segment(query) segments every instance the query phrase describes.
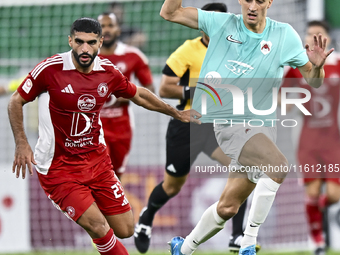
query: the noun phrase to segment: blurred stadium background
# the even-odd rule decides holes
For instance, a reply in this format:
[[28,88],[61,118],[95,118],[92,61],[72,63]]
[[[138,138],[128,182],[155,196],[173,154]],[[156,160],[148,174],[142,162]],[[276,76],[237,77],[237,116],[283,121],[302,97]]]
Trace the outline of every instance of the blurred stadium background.
[[[92,251],[91,241],[85,232],[55,209],[40,188],[36,175],[25,180],[16,180],[11,173],[11,167],[14,151],[14,145],[12,135],[7,118],[7,104],[10,96],[0,97],[0,253],[23,252],[39,250],[65,250]],[[14,0],[8,1],[0,0],[0,85],[7,86],[10,80],[22,77],[43,59],[60,52],[68,51],[67,35],[72,22],[78,18],[84,16],[95,18],[101,13],[108,10],[112,1],[76,0]],[[169,117],[147,111],[133,106],[136,124],[132,149],[126,173],[122,180],[129,200],[132,205],[136,220],[152,189],[162,178],[165,161],[165,134]],[[167,204],[159,213],[154,223],[151,251],[166,251],[167,247],[166,242],[174,235],[187,235],[207,207],[218,199],[226,181],[226,178],[202,178],[198,175],[193,175],[178,196]],[[139,1],[120,1],[124,9],[124,25],[143,32],[148,39],[141,49],[148,56],[154,77],[154,85],[158,88],[162,69],[168,56],[187,39],[198,37],[198,32],[163,20],[159,15],[163,1],[159,0]],[[311,249],[304,212],[303,202],[304,198],[302,186],[298,184],[297,176],[292,173],[281,188],[270,214],[260,232],[259,240],[262,244],[264,250],[281,251],[299,251]],[[275,0],[268,13],[269,17],[281,21],[290,23],[302,37],[307,20],[324,18],[330,22],[334,39],[340,38],[339,0],[287,0],[283,1]],[[292,141],[292,129],[279,128],[278,145],[285,154],[291,163],[295,163],[294,148]],[[218,251],[226,250],[231,227],[229,221],[225,229],[202,246],[201,250]],[[25,107],[26,115],[26,129],[31,146],[34,146],[37,136],[37,122],[36,105],[32,103]],[[336,205],[330,209],[331,246],[336,250],[340,250],[340,243],[335,241],[340,239],[340,207]],[[227,5],[230,12],[241,13],[237,0],[223,0]],[[184,0],[182,5],[200,7],[210,1],[202,0]],[[132,238],[122,241],[131,252],[135,252]],[[335,49],[340,49],[340,40],[334,40]],[[206,162],[206,158],[202,156],[198,162]],[[173,104],[177,101],[168,100]]]

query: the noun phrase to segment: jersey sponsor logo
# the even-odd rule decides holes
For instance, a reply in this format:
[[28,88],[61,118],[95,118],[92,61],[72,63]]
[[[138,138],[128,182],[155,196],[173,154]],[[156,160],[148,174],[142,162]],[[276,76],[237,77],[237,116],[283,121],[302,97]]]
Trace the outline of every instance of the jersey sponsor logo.
[[22,87],[23,90],[28,94],[32,88],[33,87],[33,83],[32,83],[31,79],[27,79],[23,86]]
[[107,92],[108,92],[108,88],[107,83],[100,83],[98,86],[97,90],[98,94],[102,97],[106,96]]
[[260,45],[261,49],[261,52],[265,55],[269,54],[271,50],[272,46],[272,43],[269,41],[263,41],[265,40],[261,41]]
[[85,113],[73,113],[71,129],[71,131],[70,135],[73,136],[81,136],[86,135],[91,133],[91,132],[93,121],[95,114]]
[[224,66],[232,72],[237,75],[241,75],[243,74],[248,75],[253,69],[254,71],[254,67],[252,67],[252,66],[242,62],[231,60],[226,61],[229,62]]
[[67,214],[71,217],[71,218],[75,216],[75,210],[72,206],[68,206],[66,209]]
[[74,94],[73,88],[72,88],[71,84],[68,84],[65,88],[61,90],[61,92],[66,93]]
[[94,96],[89,94],[85,94],[81,96],[80,96],[78,100],[78,108],[83,111],[89,111],[93,109],[96,105],[96,100]]
[[82,137],[84,138],[80,138],[77,140],[72,140],[68,138],[66,138],[65,145],[65,147],[70,148],[80,148],[84,147],[88,145],[93,145],[93,137]]
[[214,85],[219,85],[221,84],[221,80],[222,80],[221,76],[218,72],[214,71],[212,71],[208,72],[205,76],[204,81],[205,83],[213,86]]
[[233,40],[232,35],[229,35],[229,37],[228,35],[226,39],[231,42],[235,43],[242,44],[242,42],[234,39]]

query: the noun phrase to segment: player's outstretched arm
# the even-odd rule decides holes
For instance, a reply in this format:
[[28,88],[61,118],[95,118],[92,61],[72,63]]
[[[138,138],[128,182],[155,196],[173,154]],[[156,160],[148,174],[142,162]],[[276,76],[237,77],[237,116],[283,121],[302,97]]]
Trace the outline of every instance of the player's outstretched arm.
[[165,0],[160,12],[160,16],[164,18],[166,20],[184,25],[194,29],[198,29],[198,12],[196,8],[190,7],[182,7],[182,0]]
[[323,82],[323,78],[325,77],[325,73],[323,67],[325,63],[326,59],[334,50],[333,48],[327,52],[326,51],[327,37],[323,38],[321,34],[317,35],[314,35],[314,42],[313,49],[310,48],[310,45],[306,44],[305,46],[309,60],[307,64],[301,67],[298,67],[300,72],[303,76],[309,85],[315,88],[317,88],[321,86]]
[[175,118],[183,122],[192,122],[197,124],[201,124],[200,120],[198,120],[201,116],[197,111],[193,110],[180,111],[168,104],[163,101],[158,97],[147,89],[138,86],[136,94],[131,100],[132,101],[138,105],[152,111],[155,111],[166,114]]
[[12,171],[16,174],[17,179],[20,175],[20,171],[22,174],[22,178],[24,179],[26,175],[26,165],[30,174],[33,175],[33,171],[31,163],[36,164],[33,154],[32,150],[27,140],[26,135],[24,131],[23,118],[23,106],[26,102],[17,91],[11,96],[10,101],[8,105],[8,113],[11,126],[14,136],[16,146],[15,150],[15,154]]

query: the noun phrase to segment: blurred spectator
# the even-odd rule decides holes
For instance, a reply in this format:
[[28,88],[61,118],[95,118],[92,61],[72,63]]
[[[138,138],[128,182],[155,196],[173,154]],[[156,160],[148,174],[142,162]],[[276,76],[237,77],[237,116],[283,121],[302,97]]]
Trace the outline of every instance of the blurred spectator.
[[116,2],[112,2],[110,5],[110,9],[109,11],[114,13],[115,14],[119,24],[120,24],[121,33],[120,38],[121,41],[129,45],[134,46],[139,48],[143,48],[144,47],[147,40],[147,38],[146,34],[141,31],[141,29],[134,27],[132,27],[124,23],[124,8],[122,3]]

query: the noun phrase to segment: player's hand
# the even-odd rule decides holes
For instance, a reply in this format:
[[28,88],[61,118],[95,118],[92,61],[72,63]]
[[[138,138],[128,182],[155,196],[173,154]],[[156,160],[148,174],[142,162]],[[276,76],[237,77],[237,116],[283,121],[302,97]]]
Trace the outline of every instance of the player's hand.
[[26,173],[26,165],[28,169],[31,176],[33,175],[33,171],[32,164],[36,165],[36,163],[34,159],[33,150],[32,152],[31,148],[28,143],[25,142],[25,143],[17,145],[15,151],[15,157],[13,163],[12,172],[16,174],[16,178],[19,178],[20,174],[21,171],[22,175],[22,178],[25,179]]
[[181,111],[181,116],[179,120],[186,123],[191,122],[197,124],[201,124],[201,121],[198,119],[202,117],[201,114],[196,111],[196,110],[191,109],[189,110]]
[[334,48],[333,48],[327,52],[325,52],[326,48],[327,40],[326,36],[324,39],[321,34],[317,35],[314,35],[314,40],[313,49],[310,48],[310,45],[306,44],[305,46],[309,60],[316,68],[322,68],[325,63],[326,59],[334,50]]

